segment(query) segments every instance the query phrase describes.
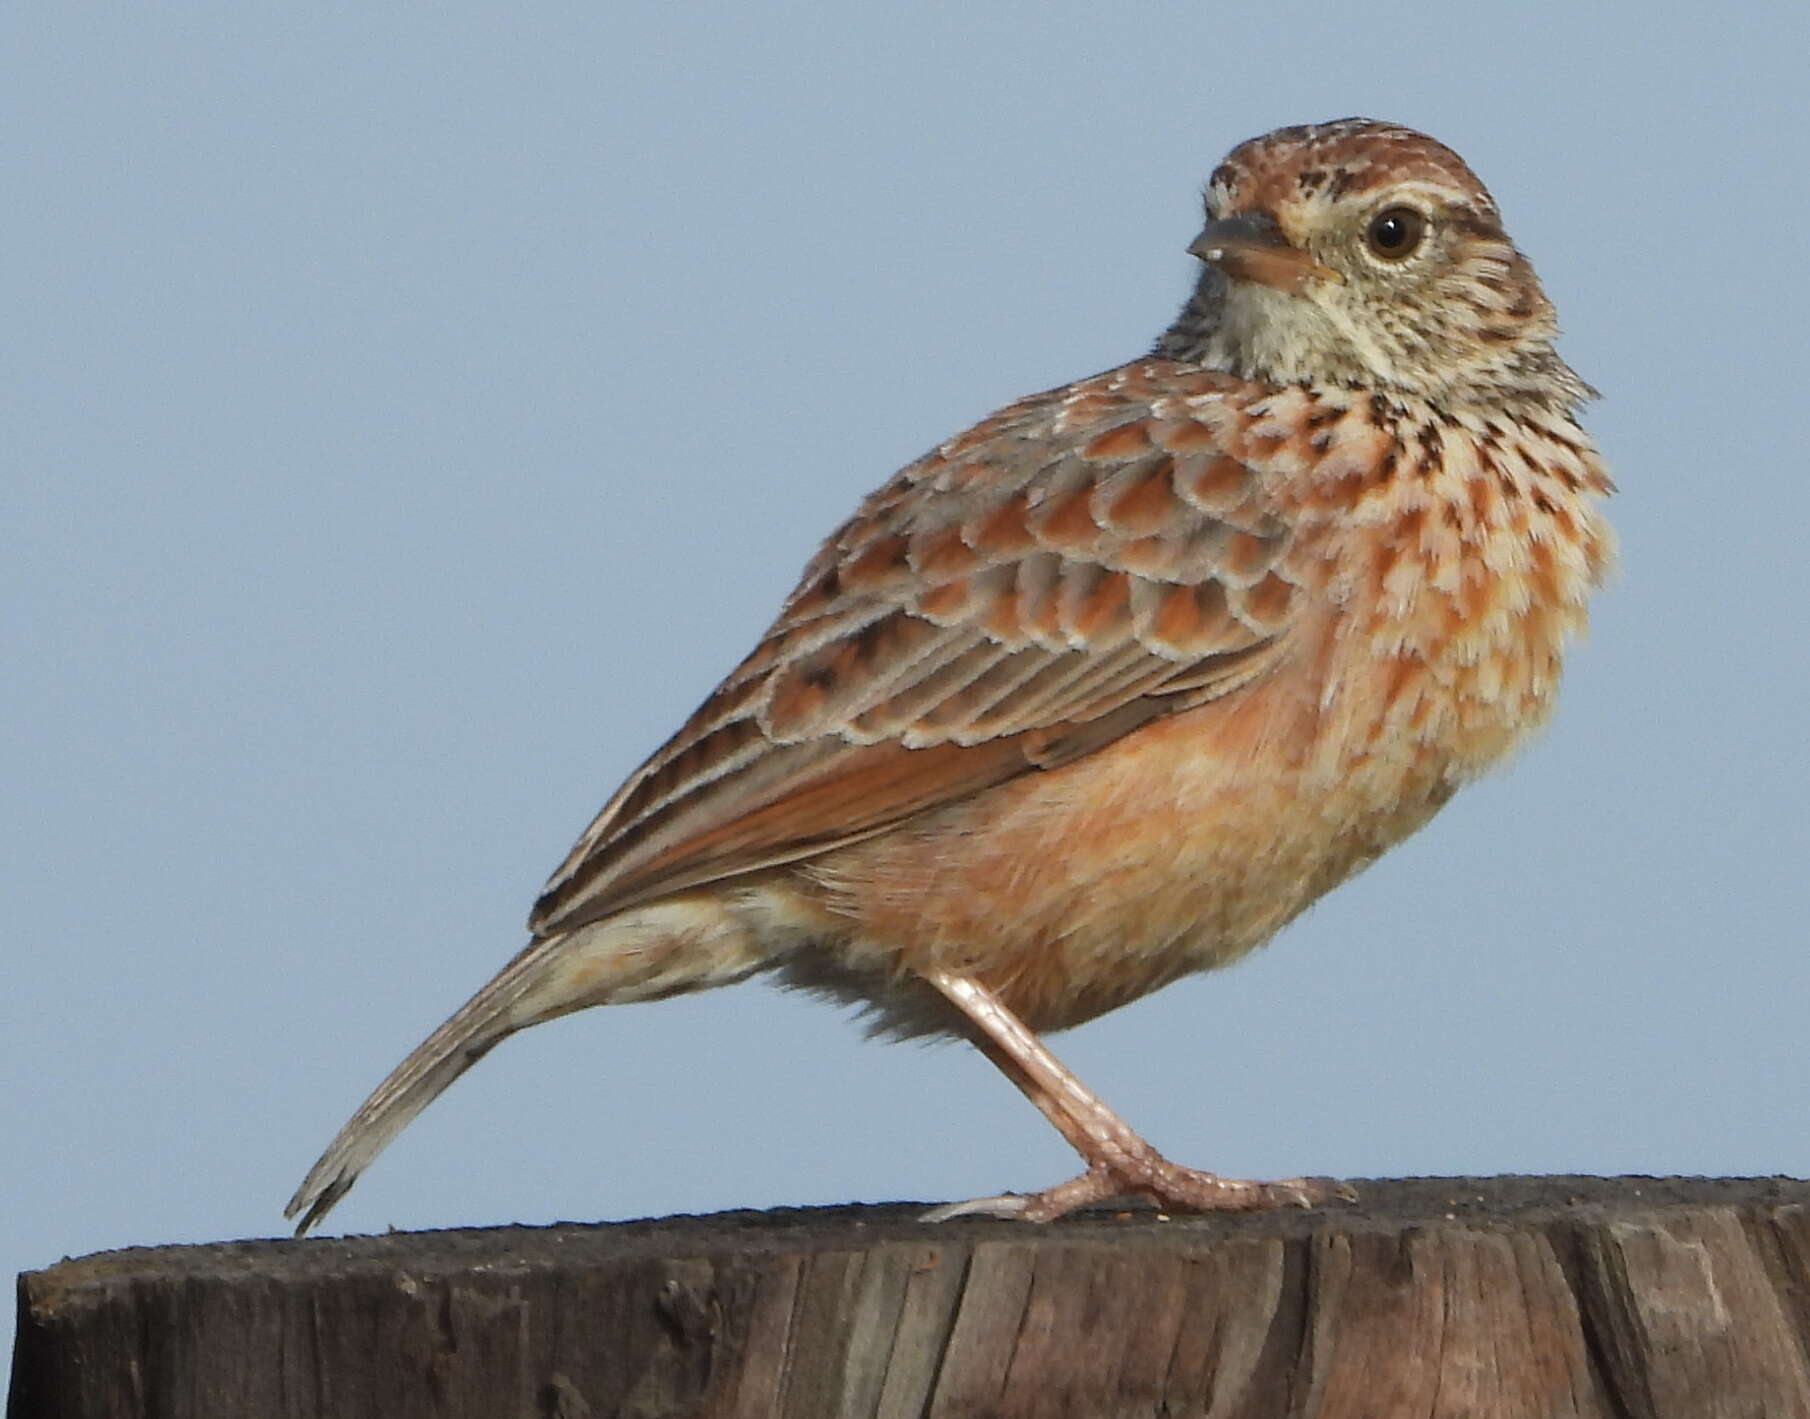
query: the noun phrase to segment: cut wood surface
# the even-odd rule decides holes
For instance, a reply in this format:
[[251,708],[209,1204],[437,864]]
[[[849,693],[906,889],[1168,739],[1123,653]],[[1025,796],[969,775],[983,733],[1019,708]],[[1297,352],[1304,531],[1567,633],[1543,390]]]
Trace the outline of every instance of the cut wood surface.
[[1098,1213],[1048,1226],[973,1220],[926,1226],[916,1204],[731,1213],[635,1222],[133,1249],[74,1260],[23,1276],[10,1419],[483,1416],[561,1419],[745,1416],[1164,1419],[1496,1419],[1810,1419],[1810,1184],[1798,1181],[1555,1177],[1360,1182],[1361,1201],[1317,1211],[1166,1219],[1147,1212]]

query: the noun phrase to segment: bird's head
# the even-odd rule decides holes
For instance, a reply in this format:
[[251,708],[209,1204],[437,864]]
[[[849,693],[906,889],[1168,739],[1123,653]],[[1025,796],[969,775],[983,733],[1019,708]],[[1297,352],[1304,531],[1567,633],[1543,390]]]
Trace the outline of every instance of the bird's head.
[[1238,146],[1213,173],[1206,190],[1206,225],[1189,249],[1205,268],[1186,310],[1158,345],[1158,353],[1277,383],[1334,384],[1396,392],[1449,406],[1488,404],[1521,397],[1573,406],[1591,392],[1555,354],[1556,317],[1530,264],[1505,233],[1495,200],[1463,161],[1444,145],[1408,128],[1357,118],[1276,131]]

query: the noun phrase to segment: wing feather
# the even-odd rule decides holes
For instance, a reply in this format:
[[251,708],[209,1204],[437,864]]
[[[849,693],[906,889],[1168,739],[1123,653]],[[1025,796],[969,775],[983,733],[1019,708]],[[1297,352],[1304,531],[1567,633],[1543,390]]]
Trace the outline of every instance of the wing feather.
[[825,544],[759,646],[604,808],[548,884],[529,924],[538,936],[558,934],[630,905],[714,880],[812,856],[1027,773],[1073,761],[1180,707],[1230,692],[1262,675],[1284,639],[1299,598],[1282,572],[1292,530],[1262,498],[1261,480],[1217,445],[1206,399],[1154,396],[1149,365],[1134,365],[1015,404],[901,471]]

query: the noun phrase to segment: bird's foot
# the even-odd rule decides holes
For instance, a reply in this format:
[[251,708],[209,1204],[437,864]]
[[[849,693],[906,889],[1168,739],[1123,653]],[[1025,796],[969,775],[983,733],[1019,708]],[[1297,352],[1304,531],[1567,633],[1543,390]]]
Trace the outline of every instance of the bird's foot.
[[1227,1178],[1175,1164],[1153,1151],[1148,1157],[1091,1167],[1078,1177],[1034,1194],[1008,1194],[945,1205],[925,1213],[922,1221],[940,1222],[971,1215],[1039,1222],[1050,1221],[1077,1210],[1119,1198],[1142,1197],[1155,1203],[1160,1210],[1189,1213],[1260,1210],[1284,1207],[1311,1207],[1333,1201],[1355,1201],[1357,1194],[1348,1184],[1329,1179],[1301,1178],[1265,1182]]

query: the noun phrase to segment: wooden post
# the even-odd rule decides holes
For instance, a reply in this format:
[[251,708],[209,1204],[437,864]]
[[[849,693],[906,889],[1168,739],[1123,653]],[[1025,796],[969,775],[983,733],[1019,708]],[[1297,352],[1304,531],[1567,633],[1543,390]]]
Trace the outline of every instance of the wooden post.
[[23,1276],[10,1419],[417,1417],[604,1419],[918,1416],[1275,1419],[1810,1419],[1810,1184],[1791,1180],[1496,1178],[1361,1183],[1361,1203],[1322,1211],[1167,1220],[1148,1213],[1099,1214],[1046,1227],[983,1220],[926,1226],[902,1205],[714,1215],[601,1226],[572,1225],[130,1250],[71,1261]]

